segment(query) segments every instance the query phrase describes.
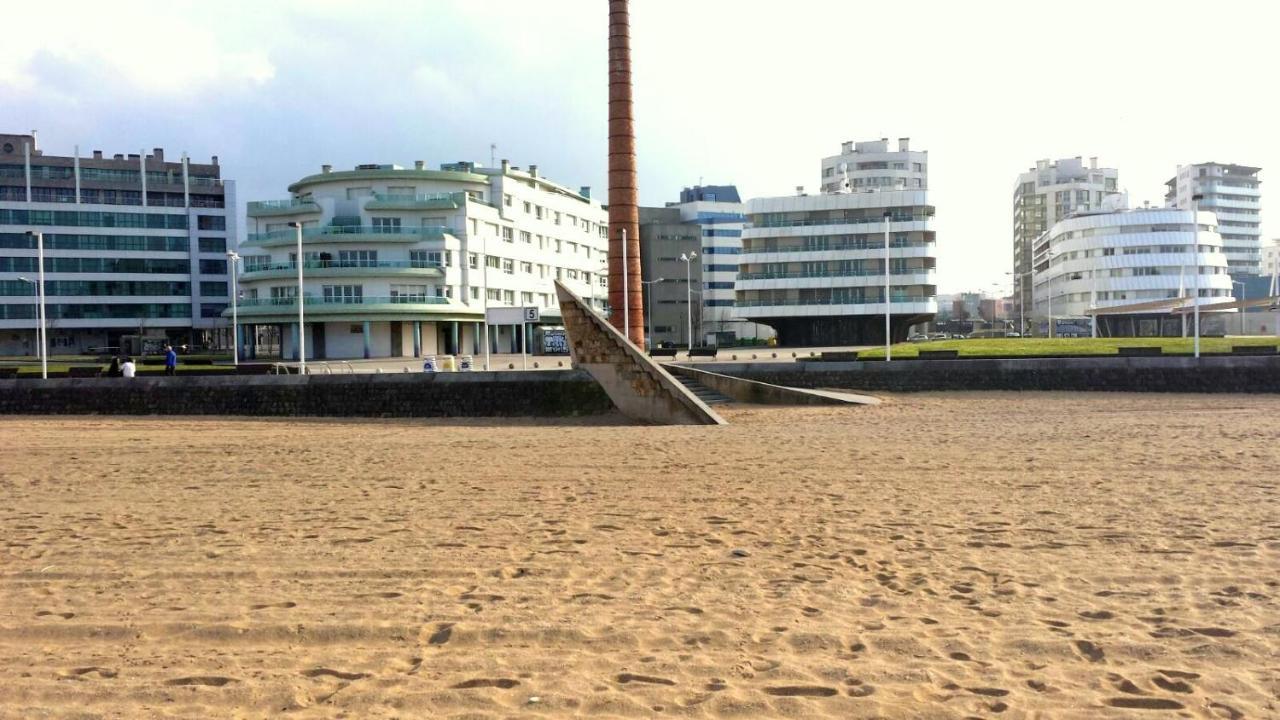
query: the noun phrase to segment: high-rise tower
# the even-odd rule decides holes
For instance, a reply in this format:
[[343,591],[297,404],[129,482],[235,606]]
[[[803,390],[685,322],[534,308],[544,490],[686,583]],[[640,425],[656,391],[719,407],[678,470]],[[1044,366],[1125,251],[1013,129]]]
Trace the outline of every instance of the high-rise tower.
[[642,293],[634,127],[630,61],[628,0],[609,0],[609,188],[608,195],[609,251],[608,257],[610,320],[620,331],[629,324],[629,340],[638,345],[644,345],[643,297]]

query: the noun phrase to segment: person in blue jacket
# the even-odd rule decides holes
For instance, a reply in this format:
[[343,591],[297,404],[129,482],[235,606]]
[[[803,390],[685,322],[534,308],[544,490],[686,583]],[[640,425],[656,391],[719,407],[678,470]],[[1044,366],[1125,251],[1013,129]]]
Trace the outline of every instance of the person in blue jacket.
[[171,376],[176,374],[177,360],[177,354],[174,348],[170,345],[165,345],[165,374]]

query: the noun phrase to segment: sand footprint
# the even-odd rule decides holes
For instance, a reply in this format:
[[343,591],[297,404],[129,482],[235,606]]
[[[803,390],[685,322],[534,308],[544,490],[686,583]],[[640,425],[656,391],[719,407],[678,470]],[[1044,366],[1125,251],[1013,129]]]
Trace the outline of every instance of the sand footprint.
[[627,673],[620,673],[614,679],[621,684],[626,684],[634,682],[639,683],[670,685],[676,685],[675,681],[665,678]]
[[822,686],[802,686],[787,686],[767,687],[763,689],[765,693],[773,696],[796,697],[830,697],[838,694],[838,691],[834,688]]
[[370,677],[369,673],[349,672],[345,672],[322,667],[304,671],[300,674],[308,678],[331,677],[343,680],[351,681]]
[[517,680],[508,678],[479,678],[464,681],[450,687],[453,689],[465,689],[488,688],[492,687],[503,689],[509,689],[517,686],[521,683]]
[[165,681],[165,685],[176,686],[201,686],[220,687],[232,683],[239,682],[236,679],[227,677],[217,676],[193,676],[172,679]]

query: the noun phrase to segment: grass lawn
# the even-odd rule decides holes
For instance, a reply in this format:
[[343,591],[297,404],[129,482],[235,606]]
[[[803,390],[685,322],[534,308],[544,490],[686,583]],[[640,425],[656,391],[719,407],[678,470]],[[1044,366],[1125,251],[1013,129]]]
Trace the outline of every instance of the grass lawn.
[[[1193,338],[991,338],[987,339],[944,340],[915,343],[902,343],[892,346],[893,357],[916,357],[920,350],[959,350],[959,356],[1075,355],[1115,355],[1120,347],[1162,347],[1165,354],[1193,353]],[[1239,337],[1235,338],[1201,338],[1201,353],[1230,352],[1233,345],[1280,345],[1280,337]],[[884,349],[861,350],[859,359],[884,358]]]
[[[180,362],[177,369],[178,374],[206,372],[214,370],[226,371],[229,375],[231,369],[228,365],[196,364],[184,364]],[[40,363],[18,364],[18,376],[24,378],[39,377],[41,373]],[[163,365],[151,366],[137,365],[137,376],[163,375],[164,371]],[[49,375],[65,376],[69,372],[70,364],[51,362],[48,366]],[[106,368],[108,363],[77,363],[78,367],[95,367]]]

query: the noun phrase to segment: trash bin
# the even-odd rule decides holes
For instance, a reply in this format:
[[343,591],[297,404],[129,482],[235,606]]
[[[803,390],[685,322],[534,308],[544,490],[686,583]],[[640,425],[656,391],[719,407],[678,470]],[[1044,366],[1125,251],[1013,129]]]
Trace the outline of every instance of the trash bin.
[[458,357],[458,371],[463,372],[468,372],[473,370],[473,357],[470,355],[462,355]]
[[437,360],[435,356],[426,356],[424,359],[423,368],[423,372],[430,373],[438,372]]
[[439,371],[445,372],[446,371],[451,372],[456,371],[457,367],[456,361],[454,357],[450,355],[439,356]]

